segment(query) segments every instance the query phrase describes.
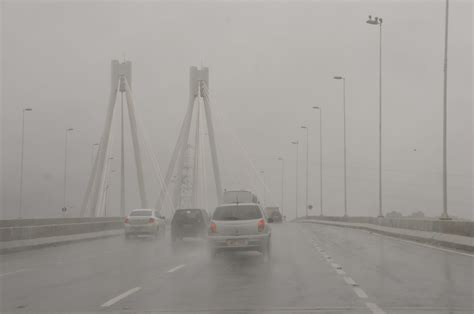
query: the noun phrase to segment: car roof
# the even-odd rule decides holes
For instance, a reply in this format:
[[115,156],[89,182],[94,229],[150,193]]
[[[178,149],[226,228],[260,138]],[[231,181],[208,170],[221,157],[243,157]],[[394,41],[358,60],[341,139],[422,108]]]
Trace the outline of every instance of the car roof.
[[246,205],[253,205],[259,207],[260,207],[260,205],[256,203],[227,203],[225,204],[220,205],[217,207],[225,207],[234,206],[239,205],[237,206]]

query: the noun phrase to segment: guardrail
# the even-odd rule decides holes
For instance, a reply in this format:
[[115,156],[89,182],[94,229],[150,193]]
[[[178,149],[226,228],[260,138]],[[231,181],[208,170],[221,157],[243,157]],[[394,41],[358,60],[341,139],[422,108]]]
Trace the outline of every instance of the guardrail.
[[474,237],[474,221],[454,220],[425,219],[403,218],[371,217],[345,217],[323,216],[308,216],[307,219],[353,223],[365,223],[394,228],[414,230],[450,234],[470,237]]
[[102,217],[90,218],[62,218],[40,219],[0,220],[0,242],[4,242],[20,240],[25,240],[49,237],[64,236],[113,230],[123,228],[123,219],[120,217]]

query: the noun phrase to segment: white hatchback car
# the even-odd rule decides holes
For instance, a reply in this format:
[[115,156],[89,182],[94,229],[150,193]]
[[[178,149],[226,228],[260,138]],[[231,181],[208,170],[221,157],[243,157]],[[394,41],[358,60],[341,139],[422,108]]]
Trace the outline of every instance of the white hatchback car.
[[230,250],[235,251],[257,251],[261,252],[268,257],[270,253],[271,243],[271,228],[268,223],[267,219],[263,210],[258,204],[252,203],[238,203],[234,204],[227,204],[217,207],[213,214],[208,234],[209,245],[211,256],[215,256],[217,252]]
[[151,209],[135,209],[126,217],[124,223],[125,233],[125,237],[128,238],[132,235],[138,235],[142,234],[151,235],[157,237],[160,235],[164,236],[166,227],[165,217],[160,215],[159,211]]

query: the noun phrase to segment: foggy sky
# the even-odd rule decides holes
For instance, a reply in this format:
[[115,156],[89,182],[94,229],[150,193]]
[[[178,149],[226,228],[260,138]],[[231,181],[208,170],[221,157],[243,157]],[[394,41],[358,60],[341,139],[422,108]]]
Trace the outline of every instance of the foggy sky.
[[[209,66],[211,102],[215,122],[223,188],[249,188],[262,195],[262,186],[252,168],[249,159],[257,171],[265,171],[268,203],[280,203],[280,156],[285,158],[285,215],[294,216],[295,188],[295,148],[289,141],[299,140],[299,214],[304,214],[305,132],[299,127],[306,124],[310,129],[310,203],[316,207],[311,213],[319,213],[319,115],[311,106],[323,107],[324,191],[325,214],[343,214],[343,133],[342,82],[333,80],[334,75],[346,76],[348,175],[348,215],[376,215],[378,207],[378,28],[365,23],[369,14],[383,17],[383,141],[384,211],[398,210],[407,215],[419,209],[434,217],[442,211],[442,103],[444,24],[444,1],[300,1],[223,2],[179,1],[87,2],[3,1],[1,20],[1,133],[1,218],[14,218],[18,212],[21,124],[22,107],[34,108],[25,115],[24,211],[26,217],[59,216],[62,199],[65,128],[72,127],[76,129],[69,137],[68,206],[73,206],[70,215],[77,215],[90,170],[92,144],[99,141],[103,128],[110,85],[110,60],[124,58],[133,62],[133,92],[137,108],[163,172],[167,168],[187,104],[189,66]],[[472,5],[470,1],[451,1],[449,38],[448,129],[449,213],[472,219]],[[127,137],[127,209],[139,205],[130,141]],[[119,160],[111,167],[118,171],[112,177],[111,213],[118,214]],[[215,204],[214,184],[209,163],[207,181],[209,187],[208,200],[210,210]],[[159,187],[147,176],[147,191],[152,204],[159,193]],[[117,153],[118,129],[115,123],[114,148]],[[145,161],[146,174],[152,170],[150,161]]]

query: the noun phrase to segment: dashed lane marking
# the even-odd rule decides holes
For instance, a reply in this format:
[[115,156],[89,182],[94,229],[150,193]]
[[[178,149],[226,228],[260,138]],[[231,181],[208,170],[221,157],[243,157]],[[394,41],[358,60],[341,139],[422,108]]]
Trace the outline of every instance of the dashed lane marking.
[[108,307],[114,304],[132,294],[135,293],[141,289],[141,287],[135,287],[111,299],[103,304],[102,303],[102,307]]
[[[335,270],[339,275],[342,275],[346,283],[351,286],[353,290],[359,298],[367,300],[368,296],[363,289],[359,287],[359,286],[351,277],[345,276],[347,274],[342,270],[342,266],[338,265],[339,264],[334,263],[332,257],[327,254],[324,249],[322,249],[314,240],[314,246],[319,252],[326,260]],[[367,308],[371,310],[372,314],[386,314],[386,312],[381,309],[377,304],[368,302],[364,304],[366,304]],[[406,241],[410,243],[412,242]]]
[[377,306],[377,304],[373,303],[366,303],[366,306],[371,310],[373,314],[386,314],[386,312],[382,310],[382,309]]
[[368,298],[368,296],[361,288],[357,287],[353,287],[354,292],[356,293],[359,298]]
[[343,268],[339,265],[335,263],[331,263],[331,266],[336,269],[341,269]]
[[348,277],[344,277],[345,282],[349,285],[354,286],[358,286],[358,285],[352,278]]
[[183,264],[179,265],[167,271],[167,273],[172,273],[186,266],[184,265],[186,264]]

